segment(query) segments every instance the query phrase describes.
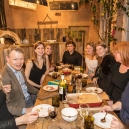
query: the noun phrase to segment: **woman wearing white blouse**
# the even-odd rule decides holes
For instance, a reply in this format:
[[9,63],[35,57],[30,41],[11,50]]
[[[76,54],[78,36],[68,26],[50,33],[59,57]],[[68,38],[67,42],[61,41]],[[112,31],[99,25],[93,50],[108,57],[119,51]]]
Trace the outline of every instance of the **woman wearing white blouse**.
[[95,73],[96,68],[98,65],[98,61],[96,57],[95,48],[95,44],[92,42],[88,42],[86,45],[85,52],[85,56],[86,70],[86,74],[87,74],[91,77],[95,76],[94,75],[94,71]]

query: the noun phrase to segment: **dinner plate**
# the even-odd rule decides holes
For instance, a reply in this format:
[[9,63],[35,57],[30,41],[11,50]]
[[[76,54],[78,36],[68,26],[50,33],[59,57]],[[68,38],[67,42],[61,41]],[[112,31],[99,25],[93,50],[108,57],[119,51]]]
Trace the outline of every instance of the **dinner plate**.
[[97,88],[97,92],[96,89],[96,87],[87,87],[86,90],[86,92],[91,93],[102,93],[104,91],[100,88]]
[[98,113],[95,113],[93,116],[95,120],[94,119],[94,124],[100,127],[105,129],[109,129],[111,124],[112,119],[114,118],[118,119],[116,117],[110,114],[107,114],[106,117],[106,122],[102,123],[104,122],[101,122],[101,118],[102,120],[105,116],[105,113],[107,112],[102,112]]
[[54,91],[58,90],[58,85],[47,85],[42,88],[46,91]]
[[49,105],[50,104],[41,104],[36,106],[31,110],[33,111],[37,111],[39,113],[39,117],[47,117],[49,115],[48,112],[48,108],[53,106]]
[[59,77],[60,73],[58,72],[49,72],[48,75],[52,76],[53,73],[57,73]]

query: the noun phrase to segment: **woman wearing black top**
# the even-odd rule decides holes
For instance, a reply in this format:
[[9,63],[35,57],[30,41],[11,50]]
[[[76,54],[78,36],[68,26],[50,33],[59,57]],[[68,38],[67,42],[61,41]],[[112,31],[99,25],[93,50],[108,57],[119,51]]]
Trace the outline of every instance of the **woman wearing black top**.
[[[18,129],[17,125],[25,124],[29,124],[35,121],[35,119],[36,121],[38,117],[38,113],[36,112],[32,112],[24,115],[20,117],[14,118],[14,116],[8,111],[6,103],[6,100],[8,101],[10,101],[6,99],[6,96],[7,93],[7,97],[11,89],[11,87],[12,86],[8,85],[3,86],[1,82],[0,80],[0,129]],[[0,77],[1,79],[1,74]]]
[[[111,77],[110,83],[106,92],[107,92],[107,93],[110,97],[111,101],[112,99],[114,103],[120,100],[121,99],[121,95],[125,88],[129,80],[129,71],[126,67],[127,64],[128,66],[129,60],[129,43],[127,42],[119,42],[121,43],[116,43],[118,44],[114,47],[113,51],[116,62],[119,62],[115,64],[112,70],[113,71]],[[127,62],[125,64],[121,63],[123,62]]]
[[31,59],[29,59],[26,65],[25,73],[28,83],[29,83],[39,89],[40,88],[43,81],[46,75],[48,74],[49,70],[49,63],[48,56],[44,54],[44,45],[41,41],[37,41],[34,46],[34,57]]
[[112,72],[112,68],[115,63],[116,63],[114,57],[113,58],[112,54],[106,53],[108,52],[108,48],[107,47],[104,43],[98,42],[96,45],[96,52],[98,56],[98,64],[99,64],[95,72],[95,74],[93,78],[93,81],[94,83],[100,85],[98,86],[104,90],[102,91],[106,91],[110,83],[110,76]]

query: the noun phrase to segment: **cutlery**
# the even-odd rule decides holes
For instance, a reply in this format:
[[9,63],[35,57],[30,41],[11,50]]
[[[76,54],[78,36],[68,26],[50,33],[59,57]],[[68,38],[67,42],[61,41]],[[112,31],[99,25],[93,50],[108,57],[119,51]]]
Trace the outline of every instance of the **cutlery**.
[[96,85],[95,92],[98,92],[98,87],[99,87],[97,83]]
[[106,120],[107,111],[104,117],[104,118],[101,119],[102,124],[103,123],[107,121]]

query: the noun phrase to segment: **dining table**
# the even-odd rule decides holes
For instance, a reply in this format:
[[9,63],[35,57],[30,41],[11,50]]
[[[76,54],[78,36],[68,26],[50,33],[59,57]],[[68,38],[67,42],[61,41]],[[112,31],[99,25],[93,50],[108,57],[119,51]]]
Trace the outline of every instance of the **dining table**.
[[[53,127],[57,124],[58,125],[63,125],[61,126],[57,126],[57,129],[84,129],[84,123],[82,118],[79,113],[79,111],[77,108],[78,112],[78,116],[77,119],[72,122],[68,122],[63,119],[61,115],[61,110],[66,107],[68,107],[70,106],[66,103],[60,101],[60,106],[58,108],[58,113],[55,121],[52,121],[49,116],[43,117],[39,117],[36,121],[31,124],[28,124],[26,128],[27,129],[56,129]],[[58,92],[46,91],[42,88],[47,85],[49,81],[54,81],[54,80],[51,75],[47,75],[44,80],[42,85],[37,96],[37,98],[34,106],[36,106],[42,104],[47,104],[52,105],[52,97],[58,95]],[[90,111],[91,115],[95,115],[94,114],[99,112],[101,108],[105,105],[108,105],[107,101],[109,101],[109,99],[108,95],[104,92],[100,93],[98,95],[102,100],[102,105],[100,107],[96,107],[90,108]],[[89,87],[93,84],[91,79],[87,77],[87,86]],[[116,115],[114,111],[112,111],[108,113],[114,116],[121,122],[117,115]],[[94,124],[94,129],[104,129],[100,127]],[[86,93],[86,87],[84,87],[81,92],[84,93]],[[69,75],[65,75],[65,79],[68,79],[69,77]],[[58,77],[57,80],[60,80],[60,77]]]

